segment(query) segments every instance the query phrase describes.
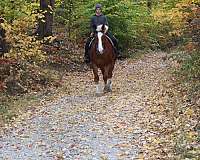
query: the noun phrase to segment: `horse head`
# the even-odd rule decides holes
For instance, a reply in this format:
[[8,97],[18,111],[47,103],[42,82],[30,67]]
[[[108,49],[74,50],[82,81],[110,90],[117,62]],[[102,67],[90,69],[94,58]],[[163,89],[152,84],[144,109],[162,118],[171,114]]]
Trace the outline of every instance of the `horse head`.
[[100,54],[103,54],[103,50],[104,51],[102,38],[104,34],[108,29],[108,26],[103,24],[104,25],[98,25],[96,28],[97,33],[98,45],[97,49]]

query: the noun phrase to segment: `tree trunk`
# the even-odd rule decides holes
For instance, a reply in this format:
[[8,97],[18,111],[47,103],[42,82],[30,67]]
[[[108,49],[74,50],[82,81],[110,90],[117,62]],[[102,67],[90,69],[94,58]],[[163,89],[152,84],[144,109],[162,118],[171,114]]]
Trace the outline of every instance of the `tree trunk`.
[[[1,24],[0,26],[0,57],[4,55],[4,53],[8,52],[8,45],[6,41],[6,30],[1,27]],[[4,21],[1,17],[0,19],[0,24],[3,23],[4,23]]]
[[36,34],[40,37],[42,38],[47,37],[52,35],[53,19],[53,11],[55,3],[55,0],[40,0],[40,6],[41,14],[45,15],[44,16],[44,17],[39,19],[39,25],[36,31]]

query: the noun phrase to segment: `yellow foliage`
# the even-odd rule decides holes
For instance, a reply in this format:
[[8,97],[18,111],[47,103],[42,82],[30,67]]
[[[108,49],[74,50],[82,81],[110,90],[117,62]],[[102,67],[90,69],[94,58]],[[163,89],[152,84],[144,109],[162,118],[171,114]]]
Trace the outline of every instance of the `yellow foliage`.
[[186,24],[185,17],[186,16],[185,13],[184,13],[178,8],[174,8],[168,11],[169,10],[154,10],[152,14],[155,20],[161,24],[165,25],[170,24],[172,28],[172,31],[168,34],[172,35],[170,34],[174,34],[178,36],[180,36],[181,35],[183,30],[183,26]]
[[40,49],[42,48],[41,43],[40,41],[36,40],[34,36],[32,36],[28,35],[28,32],[30,32],[30,28],[32,28],[35,22],[35,18],[33,17],[25,17],[25,18],[17,20],[14,21],[12,27],[10,25],[10,29],[7,29],[7,40],[8,38],[10,45],[11,43],[11,49],[7,55],[6,53],[6,56],[20,60],[30,60],[30,61],[39,63],[40,62],[45,61],[46,57],[44,52]]
[[192,117],[194,113],[194,111],[190,108],[188,108],[185,112],[185,113],[188,117]]
[[192,13],[194,14],[193,8],[194,9],[196,8],[195,5],[196,4],[192,4],[193,0],[182,0],[177,3],[176,4],[174,8],[169,9],[169,7],[165,7],[164,4],[162,10],[159,6],[159,8],[154,8],[152,11],[152,16],[156,23],[157,23],[157,27],[155,29],[157,33],[158,40],[161,45],[164,45],[169,44],[169,46],[179,43],[183,36],[184,37],[185,36],[189,21],[188,21],[190,18]]

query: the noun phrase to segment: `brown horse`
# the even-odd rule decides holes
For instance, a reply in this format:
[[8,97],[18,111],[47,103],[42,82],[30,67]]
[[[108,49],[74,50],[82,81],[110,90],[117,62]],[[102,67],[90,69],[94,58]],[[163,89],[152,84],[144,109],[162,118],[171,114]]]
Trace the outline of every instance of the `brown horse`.
[[104,91],[105,92],[111,92],[112,90],[112,79],[113,71],[116,59],[116,56],[114,48],[112,42],[109,37],[105,34],[104,33],[105,29],[108,29],[107,26],[103,25],[99,25],[101,26],[97,26],[97,35],[96,33],[94,39],[92,42],[90,52],[91,66],[93,70],[94,77],[94,81],[96,85],[96,94],[99,95],[101,94],[101,90],[99,82],[98,68],[100,68],[101,71],[103,75],[103,79],[105,84]]

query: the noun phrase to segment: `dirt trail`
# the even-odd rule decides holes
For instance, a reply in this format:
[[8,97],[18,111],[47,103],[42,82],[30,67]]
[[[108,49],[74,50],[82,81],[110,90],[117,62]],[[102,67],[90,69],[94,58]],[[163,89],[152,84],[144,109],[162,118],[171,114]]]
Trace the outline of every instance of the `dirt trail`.
[[[7,132],[0,136],[0,159],[23,160],[29,159],[38,160],[64,159],[69,160],[75,159],[86,160],[90,159],[94,160],[105,159],[114,160],[121,159],[125,160],[136,159],[142,159],[149,156],[147,147],[149,142],[149,138],[160,136],[160,133],[155,131],[149,127],[152,122],[156,121],[158,128],[165,122],[166,116],[160,118],[155,115],[157,105],[155,105],[155,96],[159,95],[163,93],[163,86],[167,85],[169,75],[167,62],[163,60],[165,53],[151,53],[137,60],[127,60],[118,62],[114,71],[113,86],[113,93],[104,95],[100,97],[95,97],[95,87],[93,84],[91,71],[83,73],[72,73],[67,79],[69,95],[60,98],[54,102],[48,104],[32,115],[16,122],[13,128],[10,128]],[[165,98],[161,103],[168,103],[169,99]]]

